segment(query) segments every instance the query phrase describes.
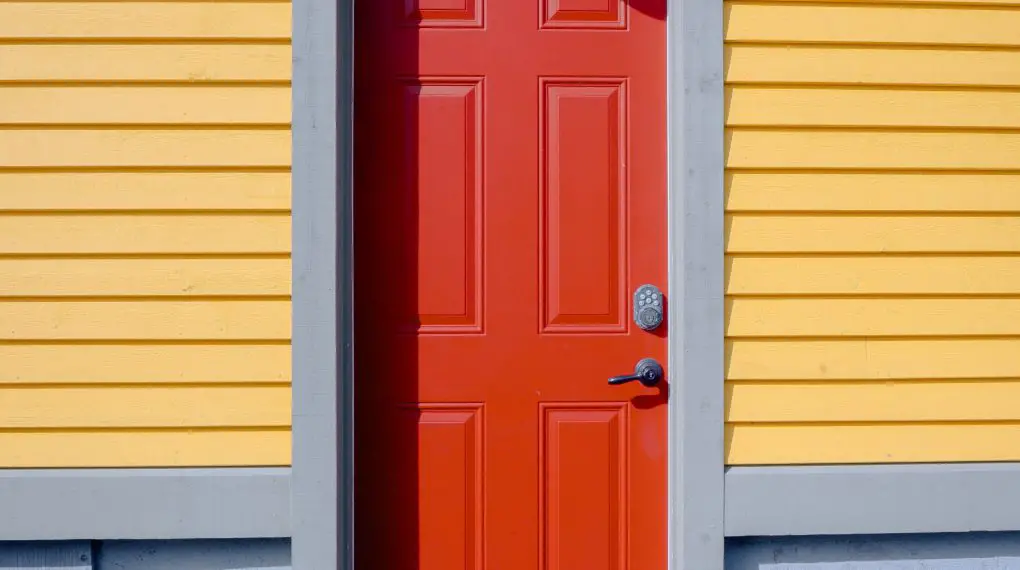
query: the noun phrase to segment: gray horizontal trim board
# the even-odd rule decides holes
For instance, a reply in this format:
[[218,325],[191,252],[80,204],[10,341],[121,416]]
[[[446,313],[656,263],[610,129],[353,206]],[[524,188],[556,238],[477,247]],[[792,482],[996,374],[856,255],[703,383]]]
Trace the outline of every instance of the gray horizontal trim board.
[[0,470],[0,540],[60,540],[238,538],[288,537],[290,533],[290,468],[225,468],[221,469],[103,469],[67,470]]
[[735,467],[727,469],[725,477],[725,535],[730,536],[829,535],[995,531],[1020,530],[1020,463],[963,463],[959,464],[913,464],[833,466]]

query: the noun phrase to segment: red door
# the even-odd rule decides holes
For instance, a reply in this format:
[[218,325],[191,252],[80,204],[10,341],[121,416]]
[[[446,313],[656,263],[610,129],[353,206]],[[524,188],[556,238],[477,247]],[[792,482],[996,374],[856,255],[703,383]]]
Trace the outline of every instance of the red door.
[[633,323],[633,291],[644,283],[667,286],[665,0],[364,0],[356,3],[355,185],[356,317],[356,560],[361,570],[658,570],[666,568],[667,379],[653,388],[635,382],[610,387],[607,378],[631,372],[642,357],[666,364],[665,325],[647,333]]

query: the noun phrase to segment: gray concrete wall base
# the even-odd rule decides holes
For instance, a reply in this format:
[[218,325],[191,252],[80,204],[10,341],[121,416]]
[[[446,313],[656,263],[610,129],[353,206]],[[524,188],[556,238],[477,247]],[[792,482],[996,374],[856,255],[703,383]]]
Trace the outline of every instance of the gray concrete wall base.
[[233,540],[114,541],[68,541],[0,542],[0,570],[291,570],[290,539],[239,539]]
[[726,541],[726,570],[1020,570],[1020,533],[1013,532],[995,533],[964,533],[881,535],[777,537],[769,538],[731,538]]
[[199,540],[177,541],[113,541],[96,543],[96,564],[94,570],[291,570],[290,539],[262,539],[258,540]]
[[[1020,570],[1020,532],[996,532],[992,533],[964,533],[730,538],[726,540],[726,570]],[[292,570],[289,539],[236,539],[223,540],[0,542],[0,570]]]
[[0,570],[94,570],[91,542],[86,541],[68,541],[66,542],[0,542]]

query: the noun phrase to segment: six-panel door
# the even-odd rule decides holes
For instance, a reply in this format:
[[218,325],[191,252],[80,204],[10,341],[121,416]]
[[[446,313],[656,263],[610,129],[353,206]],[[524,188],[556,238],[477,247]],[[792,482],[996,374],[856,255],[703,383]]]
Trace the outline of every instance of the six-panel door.
[[542,568],[548,570],[658,570],[666,567],[667,381],[652,389],[637,383],[609,387],[608,377],[632,372],[637,361],[649,356],[666,365],[665,324],[653,333],[641,330],[632,321],[632,291],[647,282],[666,290],[666,161],[665,0],[383,0],[357,2],[355,130],[356,436],[357,562],[363,570],[461,570]]

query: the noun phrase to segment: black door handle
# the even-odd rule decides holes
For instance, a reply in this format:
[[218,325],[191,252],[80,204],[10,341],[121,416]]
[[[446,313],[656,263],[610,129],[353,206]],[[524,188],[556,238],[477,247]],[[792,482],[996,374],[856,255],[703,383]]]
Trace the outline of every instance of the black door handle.
[[634,374],[621,376],[611,377],[608,382],[611,385],[618,385],[628,383],[634,381],[640,381],[645,387],[652,387],[658,384],[662,380],[664,372],[662,366],[655,360],[651,358],[646,358],[639,361],[636,366]]

